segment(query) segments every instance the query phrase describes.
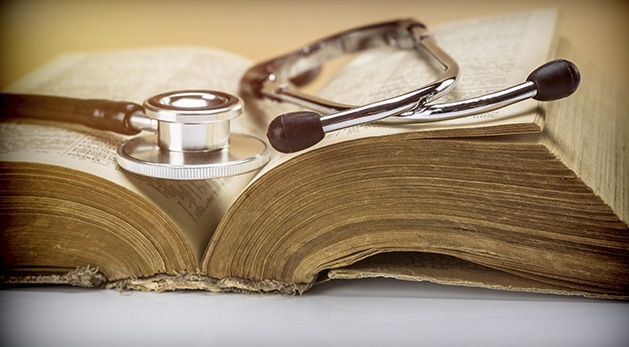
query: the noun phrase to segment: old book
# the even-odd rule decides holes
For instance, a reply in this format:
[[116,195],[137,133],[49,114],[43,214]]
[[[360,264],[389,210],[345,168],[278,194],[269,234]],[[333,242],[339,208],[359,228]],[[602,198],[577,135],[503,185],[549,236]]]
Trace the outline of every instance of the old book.
[[[313,149],[290,155],[274,153],[270,163],[257,173],[221,179],[201,181],[171,181],[138,176],[121,170],[115,163],[115,147],[128,137],[69,124],[4,117],[0,127],[1,279],[3,283],[54,283],[122,289],[160,291],[186,289],[223,291],[301,293],[321,281],[379,276],[447,284],[625,299],[629,294],[629,213],[627,143],[627,97],[614,85],[555,36],[556,12],[543,10],[465,21],[432,28],[439,43],[460,62],[463,75],[451,98],[460,98],[497,90],[523,81],[532,69],[553,57],[569,58],[581,67],[582,87],[572,97],[543,105],[532,100],[502,110],[464,119],[421,125],[387,126],[376,124],[352,128],[329,135]],[[196,47],[162,47],[111,52],[80,53],[63,56],[7,88],[5,92],[69,96],[142,102],[147,97],[170,90],[200,88],[237,93],[240,75],[255,62],[226,52]],[[421,64],[413,53],[378,50],[353,58],[334,72],[319,94],[357,105],[416,87],[436,75],[430,64]],[[290,106],[245,99],[247,114],[232,123],[232,130],[262,136],[269,121]]]

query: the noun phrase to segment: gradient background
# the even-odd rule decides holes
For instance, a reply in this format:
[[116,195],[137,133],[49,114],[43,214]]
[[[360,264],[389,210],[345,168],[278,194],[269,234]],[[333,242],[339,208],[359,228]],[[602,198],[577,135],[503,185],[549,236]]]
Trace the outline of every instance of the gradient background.
[[470,17],[517,10],[555,7],[561,12],[560,34],[568,38],[582,54],[625,82],[629,81],[629,1],[596,0],[527,1],[403,0],[372,1],[344,0],[261,0],[204,1],[196,0],[56,0],[2,0],[0,4],[0,88],[64,52],[167,45],[194,45],[209,46],[234,52],[258,61],[291,50],[322,36],[355,26],[377,21],[406,17],[412,17],[424,22],[429,26]]

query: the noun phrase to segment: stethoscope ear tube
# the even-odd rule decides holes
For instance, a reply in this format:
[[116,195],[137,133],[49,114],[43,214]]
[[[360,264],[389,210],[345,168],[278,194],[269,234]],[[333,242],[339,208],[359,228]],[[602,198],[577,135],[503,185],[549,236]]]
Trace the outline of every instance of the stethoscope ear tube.
[[[379,111],[382,116],[381,122],[391,124],[407,124],[432,122],[465,117],[498,109],[529,98],[541,101],[550,101],[568,97],[576,91],[580,83],[580,73],[576,65],[567,60],[559,59],[547,63],[537,68],[529,75],[526,82],[500,91],[469,99],[447,103],[423,104],[419,102],[397,109],[389,108]],[[325,133],[343,128],[339,126],[330,126],[326,124],[343,124],[335,119],[343,119],[343,114],[353,110],[348,110],[329,115],[322,116],[312,111],[303,111],[291,112],[280,115],[270,123],[267,134],[271,146],[281,153],[292,153],[303,150],[317,143],[323,138]],[[373,115],[369,114],[353,118],[351,126],[373,122]]]

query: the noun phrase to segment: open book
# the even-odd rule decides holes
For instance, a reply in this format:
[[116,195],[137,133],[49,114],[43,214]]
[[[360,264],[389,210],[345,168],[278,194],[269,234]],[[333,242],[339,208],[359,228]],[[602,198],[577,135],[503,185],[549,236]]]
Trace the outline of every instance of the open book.
[[[582,71],[582,85],[574,96],[545,105],[531,100],[502,110],[464,119],[417,125],[391,126],[378,124],[356,127],[327,135],[323,142],[306,151],[289,155],[274,153],[270,163],[257,173],[205,181],[168,181],[130,174],[116,166],[115,149],[125,136],[68,124],[4,117],[0,127],[1,282],[8,283],[55,283],[123,289],[159,291],[185,289],[224,291],[302,293],[320,281],[381,276],[401,279],[493,288],[619,298],[629,296],[629,216],[627,134],[627,98],[555,37],[556,11],[542,10],[459,22],[431,29],[440,45],[460,62],[462,76],[452,95],[456,99],[492,92],[523,81],[534,68],[557,56],[575,61]],[[155,94],[180,89],[212,89],[237,94],[240,76],[255,62],[226,52],[196,47],[164,47],[144,49],[64,55],[3,91],[139,102]],[[438,73],[431,64],[421,63],[416,53],[381,50],[359,55],[336,70],[319,94],[342,102],[362,105],[431,82]],[[232,131],[263,136],[270,119],[293,106],[245,99],[246,114],[232,122]]]

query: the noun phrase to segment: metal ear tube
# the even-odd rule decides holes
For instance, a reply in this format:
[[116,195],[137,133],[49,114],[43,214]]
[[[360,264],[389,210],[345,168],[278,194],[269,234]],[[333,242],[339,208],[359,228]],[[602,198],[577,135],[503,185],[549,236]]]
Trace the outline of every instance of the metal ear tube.
[[473,98],[446,103],[422,104],[422,99],[412,100],[405,95],[397,96],[407,102],[401,104],[394,98],[367,105],[347,109],[328,115],[322,115],[314,111],[295,111],[279,115],[268,125],[267,137],[271,145],[280,152],[291,153],[302,150],[314,145],[324,138],[325,133],[378,120],[383,123],[400,124],[425,123],[465,117],[501,108],[526,99],[532,98],[539,101],[550,101],[568,97],[576,91],[580,83],[580,73],[576,65],[569,61],[558,59],[544,64],[533,71],[523,83],[492,93]]

